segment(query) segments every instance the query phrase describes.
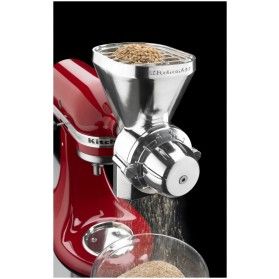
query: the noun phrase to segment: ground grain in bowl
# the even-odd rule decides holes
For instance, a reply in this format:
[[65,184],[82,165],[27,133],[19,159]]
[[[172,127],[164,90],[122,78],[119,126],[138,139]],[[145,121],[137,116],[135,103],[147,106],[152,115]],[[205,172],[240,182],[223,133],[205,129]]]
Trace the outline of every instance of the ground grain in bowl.
[[165,277],[172,278],[183,278],[185,277],[181,271],[176,267],[173,265],[163,261],[151,261],[144,263],[137,266],[117,277],[124,278],[142,277],[155,278],[167,278]]

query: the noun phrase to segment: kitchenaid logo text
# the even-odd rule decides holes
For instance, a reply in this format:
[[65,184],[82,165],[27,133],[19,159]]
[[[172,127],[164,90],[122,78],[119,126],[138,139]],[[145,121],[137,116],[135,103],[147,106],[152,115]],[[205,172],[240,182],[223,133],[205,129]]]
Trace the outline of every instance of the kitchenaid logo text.
[[111,146],[115,143],[115,139],[111,138],[106,138],[108,139],[102,138],[88,138],[88,143],[95,145],[104,146]]
[[191,71],[192,67],[188,66],[189,67],[183,67],[179,69],[171,70],[154,70],[150,72],[150,75],[168,75],[175,74],[186,73],[190,71]]

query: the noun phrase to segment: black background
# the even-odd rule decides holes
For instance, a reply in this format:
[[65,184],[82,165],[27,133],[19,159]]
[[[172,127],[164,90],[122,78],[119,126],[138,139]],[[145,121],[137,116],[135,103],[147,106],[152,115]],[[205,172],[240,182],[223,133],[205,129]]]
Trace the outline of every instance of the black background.
[[183,198],[184,208],[185,224],[190,232],[186,241],[199,251],[207,263],[212,277],[226,277],[226,271],[226,2],[117,2],[54,2],[54,62],[69,58],[78,58],[92,65],[92,48],[97,45],[114,42],[129,41],[144,41],[165,44],[188,52],[196,56],[197,69],[179,106],[171,122],[180,128],[188,134],[194,146],[202,152],[202,157],[200,161],[201,174],[197,186]]

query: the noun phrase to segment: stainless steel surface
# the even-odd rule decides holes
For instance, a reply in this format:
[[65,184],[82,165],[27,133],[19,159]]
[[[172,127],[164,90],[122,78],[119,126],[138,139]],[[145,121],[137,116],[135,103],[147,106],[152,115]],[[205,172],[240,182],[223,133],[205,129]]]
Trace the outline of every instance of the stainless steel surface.
[[113,163],[112,160],[112,156],[96,156],[87,154],[82,152],[78,150],[77,153],[80,158],[88,162],[96,164],[105,165],[111,165]]
[[[151,43],[137,42],[134,44],[143,44],[147,45],[152,46],[159,50],[163,57],[163,60],[153,64],[158,65],[165,65],[180,64],[184,64],[184,63],[189,61],[189,60],[193,59],[193,55],[180,51],[164,45],[157,44]],[[131,42],[124,42],[120,43],[115,43],[107,44],[96,47],[96,51],[98,51],[109,58],[111,58],[116,61],[118,62],[127,63],[124,61],[122,61],[117,58],[114,54],[117,49],[121,46],[129,44],[131,44]],[[146,64],[150,65],[150,62]],[[143,65],[141,64],[143,63],[139,64],[137,65]]]
[[172,57],[179,57],[175,63],[171,64],[167,61],[163,64],[126,64],[115,61],[108,56],[108,49],[112,51],[123,44],[109,44],[107,45],[98,46],[93,49],[93,62],[110,101],[114,114],[120,118],[126,128],[130,128],[134,126],[148,126],[163,122],[168,122],[172,113],[185,90],[195,69],[195,58],[193,55],[176,50],[165,46],[150,44]]
[[[199,178],[199,167],[197,160],[200,154],[197,150],[192,148],[190,140],[186,134],[176,127],[168,124],[195,70],[195,56],[163,45],[148,44],[158,49],[163,53],[165,61],[155,64],[128,64],[115,60],[113,53],[117,48],[126,43],[99,45],[93,49],[93,62],[107,95],[115,115],[123,123],[124,127],[118,135],[114,147],[113,161],[118,168],[115,172],[114,179],[114,191],[118,197],[131,199],[133,191],[131,185],[135,186],[139,191],[148,194],[158,193],[170,197],[177,197],[185,194],[193,188]],[[180,177],[184,177],[182,184]],[[123,173],[119,174],[118,169]]]
[[113,179],[113,191],[116,196],[123,199],[130,200],[136,200],[141,199],[147,195],[154,194],[158,191],[151,187],[147,186],[148,187],[142,187],[140,191],[135,187],[133,185],[131,181],[127,179],[125,175],[116,164],[114,164]]
[[57,120],[61,120],[67,128],[70,133],[77,142],[84,145],[89,147],[100,148],[110,148],[114,146],[115,138],[109,137],[97,137],[89,136],[85,134],[78,132],[63,114],[55,105],[54,108],[54,115],[59,119]]
[[121,223],[113,222],[104,222],[95,225],[90,228],[86,233],[83,238],[82,243],[86,251],[95,256],[98,256],[103,250],[114,242],[125,237],[132,236],[133,234],[132,230],[127,226]]
[[103,165],[93,163],[92,165],[93,169],[93,174],[96,176],[102,175],[101,174],[103,168]]
[[106,165],[110,165],[113,163],[112,160],[112,156],[97,156],[89,155],[78,150],[77,153],[80,158],[88,162],[92,163],[92,173],[97,176],[101,174],[103,166]]
[[[119,172],[115,178],[114,185],[115,194],[119,197],[127,199],[133,199],[130,185],[134,185],[139,190],[147,194],[152,194],[159,193],[171,197],[175,197],[183,195],[190,191],[196,183],[199,176],[199,166],[195,158],[190,141],[187,135],[176,127],[167,125],[165,126],[155,127],[147,132],[141,137],[129,130],[123,129],[117,138],[115,145],[115,153],[113,160],[124,175],[124,178]],[[180,180],[182,176],[188,177],[182,184]]]

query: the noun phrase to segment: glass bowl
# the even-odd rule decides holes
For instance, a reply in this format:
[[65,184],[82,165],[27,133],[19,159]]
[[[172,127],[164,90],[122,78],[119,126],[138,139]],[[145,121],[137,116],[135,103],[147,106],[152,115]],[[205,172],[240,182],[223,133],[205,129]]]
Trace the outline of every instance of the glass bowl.
[[148,233],[150,234],[140,234],[126,237],[115,242],[104,249],[95,260],[92,270],[91,277],[117,277],[124,273],[141,264],[150,261],[164,261],[177,267],[182,272],[185,277],[209,277],[209,272],[206,263],[198,252],[188,244],[176,238],[164,235]]

